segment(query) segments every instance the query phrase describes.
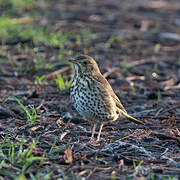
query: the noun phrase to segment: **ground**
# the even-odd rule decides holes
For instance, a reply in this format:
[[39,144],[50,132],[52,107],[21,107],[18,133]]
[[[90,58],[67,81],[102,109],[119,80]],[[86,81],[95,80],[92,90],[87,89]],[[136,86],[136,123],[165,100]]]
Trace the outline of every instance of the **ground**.
[[[180,178],[180,48],[180,2],[176,0],[110,0],[86,0],[38,0],[0,0],[0,104],[0,179],[90,179],[94,180],[103,179],[146,179],[150,180],[163,179],[174,180]],[[97,61],[102,73],[106,77],[129,114],[145,122],[145,126],[133,124],[127,120],[118,120],[112,123],[108,123],[104,126],[99,144],[93,144],[89,143],[91,128],[91,123],[80,117],[73,107],[69,94],[69,89],[73,76],[73,68],[67,60],[80,54],[87,54],[93,57]]]

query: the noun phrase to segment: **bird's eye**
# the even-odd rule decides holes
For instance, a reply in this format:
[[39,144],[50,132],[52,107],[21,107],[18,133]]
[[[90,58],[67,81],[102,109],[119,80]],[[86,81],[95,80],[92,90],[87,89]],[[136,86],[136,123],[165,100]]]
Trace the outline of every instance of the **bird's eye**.
[[84,61],[83,64],[86,65],[88,64],[87,61]]

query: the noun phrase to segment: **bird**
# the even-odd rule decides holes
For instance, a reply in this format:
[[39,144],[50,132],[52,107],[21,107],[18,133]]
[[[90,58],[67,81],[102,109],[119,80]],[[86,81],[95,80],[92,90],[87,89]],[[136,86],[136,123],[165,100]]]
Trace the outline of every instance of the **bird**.
[[100,123],[100,127],[96,141],[100,141],[100,137],[104,122],[117,120],[120,116],[120,118],[124,117],[131,121],[135,123],[144,125],[144,123],[128,114],[117,96],[114,92],[111,86],[104,76],[102,75],[96,62],[93,58],[87,55],[79,55],[78,57],[69,59],[69,61],[73,64],[75,72],[73,80],[70,87],[70,95],[74,106],[78,113],[86,119],[93,123],[92,132],[90,142],[96,142],[94,137],[96,129],[97,124]]

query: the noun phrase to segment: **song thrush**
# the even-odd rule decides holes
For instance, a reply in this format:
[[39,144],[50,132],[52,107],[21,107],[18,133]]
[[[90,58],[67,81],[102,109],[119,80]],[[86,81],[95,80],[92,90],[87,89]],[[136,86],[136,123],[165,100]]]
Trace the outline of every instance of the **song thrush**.
[[78,112],[78,113],[84,117],[88,120],[93,122],[91,141],[94,141],[94,135],[97,123],[100,122],[100,127],[97,138],[97,141],[99,141],[102,128],[105,121],[115,121],[119,117],[123,116],[130,120],[130,121],[134,122],[138,124],[144,124],[144,123],[129,115],[114,92],[107,80],[103,76],[100,71],[97,64],[94,59],[89,56],[85,55],[81,55],[74,59],[68,60],[73,63],[75,69],[75,73],[73,81],[70,90],[71,97],[75,108]]

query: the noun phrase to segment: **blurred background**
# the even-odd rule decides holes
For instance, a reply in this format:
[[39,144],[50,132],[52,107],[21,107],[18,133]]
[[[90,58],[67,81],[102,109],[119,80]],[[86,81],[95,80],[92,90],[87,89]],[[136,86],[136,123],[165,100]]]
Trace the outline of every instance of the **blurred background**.
[[37,70],[42,68],[46,68],[50,69],[56,66],[56,64],[80,53],[88,54],[98,58],[99,60],[103,60],[110,64],[115,63],[115,66],[123,62],[123,68],[128,68],[128,61],[133,61],[145,58],[152,58],[162,59],[162,58],[179,61],[179,46],[176,46],[180,40],[179,32],[180,20],[179,14],[180,8],[180,2],[176,0],[114,0],[110,1],[106,0],[26,0],[0,0],[0,40],[1,44],[0,59],[1,64],[8,63],[15,71]]

